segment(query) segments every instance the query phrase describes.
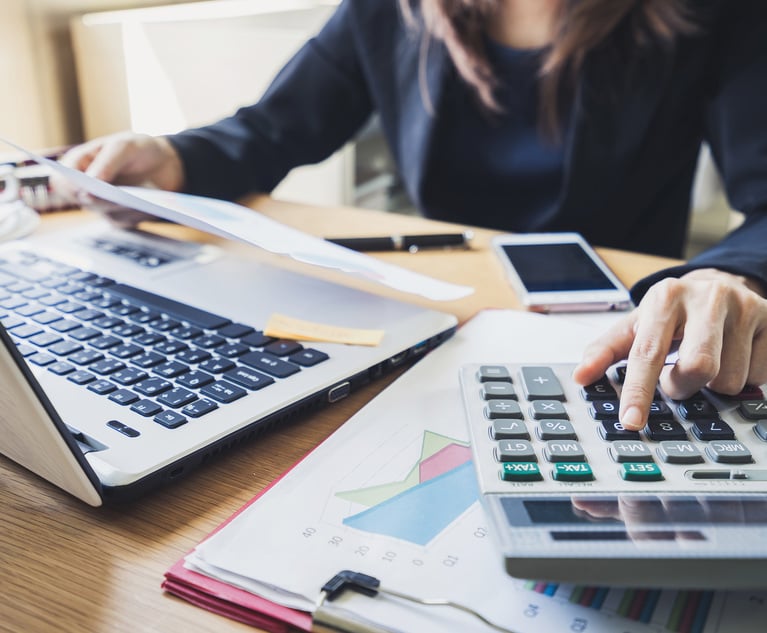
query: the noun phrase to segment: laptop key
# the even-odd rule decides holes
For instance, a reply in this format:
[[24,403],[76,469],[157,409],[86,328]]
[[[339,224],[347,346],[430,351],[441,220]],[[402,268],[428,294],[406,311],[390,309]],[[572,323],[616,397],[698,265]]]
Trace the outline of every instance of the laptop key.
[[153,367],[153,372],[165,378],[174,378],[188,372],[190,369],[188,365],[175,361],[169,361]]
[[243,324],[235,323],[231,323],[219,329],[216,332],[221,336],[232,339],[238,339],[254,332],[254,328]]
[[233,382],[250,390],[257,390],[274,383],[274,379],[266,375],[250,369],[242,367],[238,367],[225,373],[223,377]]
[[182,385],[187,387],[196,389],[211,383],[215,380],[214,376],[203,371],[195,370],[182,375],[177,378],[177,382]]
[[145,399],[141,399],[131,405],[131,410],[145,417],[150,417],[162,412],[162,407],[158,404],[151,400]]
[[190,364],[197,364],[210,359],[212,355],[207,351],[199,349],[189,349],[180,352],[176,356],[176,360]]
[[145,291],[125,284],[118,283],[108,287],[109,293],[127,300],[143,304],[149,309],[153,309],[168,315],[204,329],[217,329],[229,324],[231,320],[168,298]]
[[81,341],[85,341],[93,339],[98,337],[102,335],[101,331],[94,328],[88,327],[82,327],[75,330],[70,331],[68,335],[77,340]]
[[89,384],[87,388],[91,391],[100,395],[105,395],[115,391],[117,387],[112,383],[106,380],[101,379],[96,381]]
[[67,379],[72,382],[79,385],[84,385],[94,381],[96,379],[95,375],[83,370],[80,370],[68,375]]
[[59,361],[48,366],[48,370],[58,375],[65,375],[71,373],[75,371],[75,367],[69,363],[63,361]]
[[165,362],[168,359],[164,356],[153,352],[148,352],[132,358],[131,362],[136,365],[143,368],[150,368]]
[[204,399],[199,399],[189,404],[182,409],[182,413],[194,418],[198,418],[218,408],[218,406],[214,401],[202,398]]
[[187,349],[188,345],[180,341],[174,340],[166,340],[154,346],[154,351],[163,354],[175,354],[182,351]]
[[48,332],[44,332],[29,338],[29,342],[40,347],[47,347],[54,344],[63,341],[62,337]]
[[252,347],[262,347],[274,341],[275,339],[271,337],[265,335],[260,331],[256,331],[242,338],[241,342]]
[[119,404],[123,405],[127,405],[131,404],[135,402],[139,399],[137,395],[131,391],[126,389],[119,389],[108,395],[109,399]]
[[161,378],[152,377],[137,383],[133,386],[135,390],[144,395],[151,396],[157,395],[172,388],[173,387],[172,383]]
[[26,357],[27,361],[39,366],[47,366],[57,361],[55,357],[45,353],[40,352]]
[[214,383],[207,385],[200,390],[200,393],[222,403],[230,403],[246,395],[248,393],[243,389],[223,380],[221,380]]
[[75,353],[83,350],[83,346],[77,343],[70,341],[64,341],[54,344],[47,350],[58,355],[63,356]]
[[154,417],[154,421],[170,429],[176,428],[186,423],[187,419],[183,415],[171,410],[167,410],[158,414]]
[[95,373],[104,375],[111,374],[125,368],[126,367],[124,363],[115,359],[105,359],[100,361],[97,361],[89,366],[89,369]]
[[225,358],[212,358],[200,364],[199,369],[215,374],[227,371],[235,367],[235,363]]
[[272,354],[276,356],[287,356],[303,349],[303,346],[295,341],[281,339],[273,342],[264,347],[264,352]]
[[251,352],[240,357],[240,362],[254,368],[276,377],[280,378],[284,378],[300,371],[300,367],[294,364],[280,359],[274,356],[260,352]]
[[120,370],[111,375],[111,379],[122,385],[132,385],[148,378],[148,374],[140,369],[132,367],[127,367]]
[[328,354],[311,348],[306,348],[298,352],[289,356],[288,360],[302,366],[306,367],[313,366],[329,358]]
[[192,402],[197,399],[197,395],[189,390],[180,387],[176,387],[158,396],[157,401],[160,403],[173,408],[180,408]]

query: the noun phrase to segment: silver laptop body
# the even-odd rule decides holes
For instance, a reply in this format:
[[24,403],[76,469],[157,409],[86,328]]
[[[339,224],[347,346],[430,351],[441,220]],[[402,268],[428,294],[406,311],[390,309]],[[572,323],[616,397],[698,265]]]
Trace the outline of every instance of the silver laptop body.
[[[91,505],[130,499],[184,474],[217,453],[300,412],[336,401],[393,367],[412,360],[449,337],[456,330],[456,317],[324,281],[217,247],[179,242],[150,234],[119,230],[100,220],[68,232],[0,245],[0,452]],[[195,341],[216,342],[218,332],[234,332],[238,327],[220,330],[204,325],[218,318],[259,332],[273,313],[342,327],[384,330],[380,346],[302,343],[309,363],[328,355],[320,363],[299,365],[290,376],[269,375],[271,360],[264,360],[260,346],[242,350],[242,341],[225,336],[224,347],[199,347]],[[121,335],[133,328],[152,334],[152,322],[140,317],[156,312],[181,325],[156,333],[170,343],[163,346],[163,375],[156,374],[158,365],[135,366],[133,358],[145,359],[153,347],[134,343],[136,335]],[[227,402],[228,387],[222,387],[221,401],[177,381],[194,371],[246,393]],[[243,371],[201,371],[202,364],[180,362],[182,373],[177,375],[178,347],[231,361]],[[176,392],[215,404],[215,409],[197,417],[184,414],[186,405],[172,401]],[[168,405],[157,394],[138,393],[135,388],[164,381],[171,383]],[[120,300],[116,307],[100,308],[87,301],[100,293]],[[77,314],[104,315],[67,331]],[[117,318],[128,327],[98,328],[94,323],[111,325]],[[90,287],[87,272],[94,273],[99,284],[115,284]],[[111,343],[112,347],[92,348],[91,341]],[[141,308],[138,313],[126,314],[124,306]],[[231,356],[218,357],[216,349],[225,349]],[[181,303],[192,310],[178,316]],[[103,359],[91,362],[81,351]],[[289,354],[279,360],[293,366]],[[192,324],[183,315],[193,314]],[[97,337],[90,329],[102,330]]]

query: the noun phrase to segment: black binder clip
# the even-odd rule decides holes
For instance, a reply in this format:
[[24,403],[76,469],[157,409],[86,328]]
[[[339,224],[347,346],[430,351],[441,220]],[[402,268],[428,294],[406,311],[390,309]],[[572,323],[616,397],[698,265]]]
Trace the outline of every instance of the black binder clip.
[[350,617],[347,613],[341,613],[337,610],[329,609],[326,604],[332,602],[349,589],[369,597],[375,597],[380,594],[426,606],[445,606],[460,610],[477,618],[494,630],[503,633],[516,633],[512,630],[495,624],[473,609],[446,599],[423,599],[383,587],[377,578],[358,572],[343,570],[326,582],[321,589],[313,614],[314,625],[348,633],[397,633],[393,629]]

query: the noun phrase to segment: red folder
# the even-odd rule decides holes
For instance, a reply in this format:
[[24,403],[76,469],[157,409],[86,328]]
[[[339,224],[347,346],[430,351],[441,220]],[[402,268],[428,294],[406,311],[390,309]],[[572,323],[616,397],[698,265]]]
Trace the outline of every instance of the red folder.
[[[182,558],[166,572],[161,586],[167,592],[183,599],[197,606],[241,622],[275,633],[288,633],[297,629],[309,632],[312,626],[312,617],[310,613],[282,606],[254,594],[186,568]],[[249,501],[211,533],[211,536],[226,525],[258,499],[268,490],[280,480],[280,476],[265,489]]]

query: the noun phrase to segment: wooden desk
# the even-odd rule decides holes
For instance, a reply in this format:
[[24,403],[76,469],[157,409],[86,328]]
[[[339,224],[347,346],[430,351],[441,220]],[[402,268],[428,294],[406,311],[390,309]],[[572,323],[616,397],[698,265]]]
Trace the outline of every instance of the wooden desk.
[[[159,587],[166,570],[226,518],[345,421],[395,378],[390,375],[327,409],[309,415],[232,451],[190,476],[131,505],[93,510],[0,456],[0,630],[29,633],[41,631],[114,632],[203,632],[254,631],[250,627],[228,620],[163,593]],[[379,254],[383,259],[438,278],[474,286],[477,292],[463,300],[439,304],[401,294],[401,298],[455,313],[463,323],[482,308],[517,308],[518,304],[503,275],[501,267],[487,247],[492,232],[478,229],[473,251],[429,251]],[[324,209],[281,203],[265,198],[252,198],[246,202],[274,218],[313,234],[332,236],[457,230],[456,226],[391,214],[350,209]],[[628,284],[674,261],[601,249],[603,257],[623,281]],[[72,212],[46,218],[40,230],[54,231],[81,221],[81,214]],[[204,237],[194,231],[168,226],[157,229],[195,238]],[[380,293],[385,290],[363,282],[355,282]]]

